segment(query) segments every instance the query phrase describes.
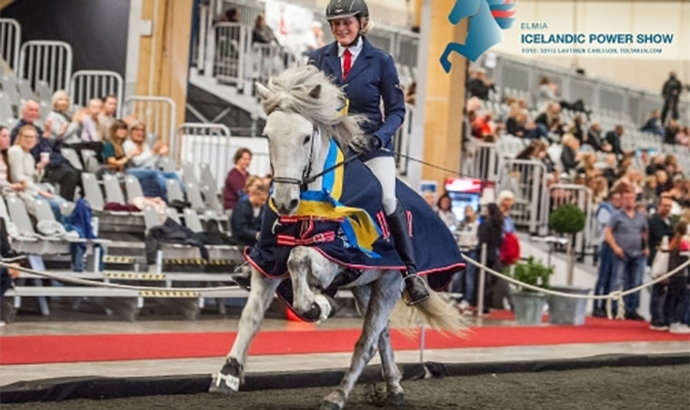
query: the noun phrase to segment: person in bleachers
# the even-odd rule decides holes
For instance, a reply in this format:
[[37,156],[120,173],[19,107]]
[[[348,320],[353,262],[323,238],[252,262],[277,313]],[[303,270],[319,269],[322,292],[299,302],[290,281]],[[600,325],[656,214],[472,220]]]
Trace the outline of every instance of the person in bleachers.
[[254,27],[252,31],[252,44],[258,43],[261,44],[270,44],[274,43],[280,45],[272,29],[266,23],[265,18],[263,14],[259,14],[256,18]]
[[[48,161],[43,176],[44,180],[48,182],[59,184],[60,188],[60,196],[68,200],[74,200],[76,188],[80,183],[80,174],[62,155],[61,151],[63,140],[59,139],[54,140],[50,138],[50,131],[44,132],[45,131],[33,123],[39,120],[40,112],[40,107],[37,101],[29,100],[24,103],[21,113],[21,118],[11,132],[11,145],[14,145],[17,136],[20,130],[26,125],[31,125],[36,130],[38,137],[38,142],[34,144],[31,153],[36,163]],[[49,121],[45,121],[46,130],[50,130],[53,124]]]
[[625,131],[623,126],[619,124],[615,126],[615,129],[606,133],[605,138],[606,142],[611,146],[611,152],[615,153],[620,159],[624,154],[622,147],[620,138],[623,136]]
[[88,115],[83,118],[82,125],[81,142],[101,142],[103,139],[103,134],[99,122],[99,117],[101,114],[103,107],[103,101],[98,98],[94,98],[88,101],[87,110]]
[[225,12],[219,21],[220,22],[224,22],[239,23],[240,21],[239,14],[236,8],[231,8],[225,11]]
[[[28,125],[24,125],[18,132],[14,144],[7,150],[8,166],[8,172],[11,183],[23,183],[26,192],[30,195],[32,199],[44,199],[49,203],[57,219],[60,220],[61,213],[60,209],[60,205],[65,202],[65,198],[53,194],[40,187],[39,182],[45,171],[49,161],[46,155],[42,155],[41,160],[37,165],[31,151],[36,144],[39,137],[35,127]],[[28,209],[34,208],[33,201],[26,203]],[[23,195],[19,197],[26,201],[27,198]]]
[[652,110],[650,117],[646,122],[644,126],[640,128],[640,131],[647,132],[654,134],[661,137],[665,136],[665,130],[661,118],[661,114],[659,110]]
[[242,191],[245,187],[249,173],[248,169],[251,163],[252,153],[248,148],[240,148],[235,152],[234,159],[235,166],[229,171],[226,177],[223,192],[223,203],[224,209],[228,214],[232,210],[238,201]]
[[467,90],[470,97],[477,97],[483,100],[489,100],[489,91],[495,91],[495,87],[493,81],[486,77],[486,72],[483,68],[479,68],[470,73],[470,78],[467,85]]
[[583,153],[579,152],[580,142],[571,134],[565,134],[562,139],[562,148],[560,160],[563,166],[563,172],[568,173],[578,168],[583,155]]
[[673,183],[665,169],[660,169],[656,171],[655,175],[657,182],[657,194],[660,195],[669,191],[673,188]]
[[554,83],[547,77],[541,77],[538,93],[538,98],[543,101],[555,102],[559,104],[560,108],[584,113],[589,117],[591,111],[586,109],[584,102],[580,99],[579,99],[572,103],[567,101],[561,100],[558,91],[559,90],[558,85]]
[[8,128],[0,125],[0,194],[5,198],[11,195],[15,195],[24,201],[27,209],[30,214],[35,214],[35,207],[33,203],[34,197],[27,192],[27,185],[25,181],[11,182],[11,179],[9,171],[9,165],[8,150],[10,146],[10,133]]
[[645,169],[646,175],[656,175],[657,170],[664,170],[664,164],[665,156],[658,154],[660,155],[653,155]]
[[666,118],[670,111],[672,119],[676,120],[679,118],[678,111],[678,104],[681,92],[682,92],[682,83],[678,80],[675,72],[671,71],[667,80],[664,84],[662,90],[662,95],[664,99],[664,103],[661,115],[662,124],[666,122]]
[[670,119],[667,126],[665,130],[664,139],[663,141],[665,144],[674,145],[676,144],[676,135],[681,129],[677,120],[673,119]]
[[267,202],[269,193],[267,187],[260,183],[249,193],[248,197],[238,202],[233,209],[231,220],[231,226],[232,238],[241,245],[246,246],[253,246],[258,241],[261,228],[261,211]]
[[659,196],[657,190],[657,180],[656,176],[652,175],[645,175],[645,181],[642,194],[642,201],[648,204],[656,204],[659,200]]
[[595,122],[590,125],[589,129],[584,137],[584,143],[592,147],[595,151],[602,152],[610,152],[612,148],[601,135],[601,126]]
[[115,172],[124,173],[130,161],[138,151],[135,148],[126,153],[123,145],[127,138],[128,134],[128,126],[123,120],[115,120],[109,128],[107,140],[103,147],[103,160],[109,170]]
[[546,128],[549,133],[555,136],[562,137],[565,132],[562,127],[560,116],[560,112],[561,108],[559,104],[554,102],[552,102],[547,105],[546,111],[543,112],[535,118],[535,123],[542,124]]
[[77,109],[70,118],[68,113],[70,106],[70,98],[68,93],[63,90],[58,90],[53,94],[51,102],[53,108],[46,118],[46,122],[50,122],[51,125],[50,130],[52,139],[60,139],[67,144],[80,141],[81,130],[83,118],[86,114],[86,110],[82,108]]
[[679,128],[679,129],[675,137],[676,144],[681,146],[690,147],[690,127],[685,127]]
[[98,124],[102,137],[102,141],[106,139],[111,126],[115,120],[115,115],[117,110],[118,100],[117,96],[113,94],[109,94],[102,98],[102,109],[98,116]]
[[478,115],[470,116],[470,118],[474,117],[471,121],[472,134],[475,138],[489,142],[495,135],[494,127],[492,125],[493,116],[491,112],[487,112],[487,113],[481,116]]
[[[146,128],[144,124],[135,120],[130,127],[130,138],[123,143],[123,149],[126,155],[131,155],[131,166],[126,169],[126,173],[134,176],[140,181],[145,197],[162,197],[167,203],[167,179],[175,180],[180,186],[182,192],[185,192],[184,185],[179,175],[175,172],[169,172],[158,169],[159,161],[163,156],[167,156],[169,151],[168,145],[160,141],[156,141],[150,148],[146,141]],[[155,186],[148,185],[151,180],[155,181]],[[157,185],[157,189],[154,193],[154,191]]]
[[585,137],[585,123],[584,119],[581,115],[577,115],[574,119],[572,124],[568,132],[574,136],[579,140],[581,145],[583,144]]
[[458,227],[458,220],[456,215],[452,210],[452,199],[448,193],[444,193],[438,200],[437,204],[437,208],[436,212],[449,229],[454,230]]

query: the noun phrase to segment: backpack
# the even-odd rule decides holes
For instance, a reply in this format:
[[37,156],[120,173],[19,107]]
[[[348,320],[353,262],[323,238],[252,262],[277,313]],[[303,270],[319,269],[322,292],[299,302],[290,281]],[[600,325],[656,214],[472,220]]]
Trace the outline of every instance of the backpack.
[[508,266],[512,265],[517,262],[520,258],[520,244],[517,236],[513,233],[505,233],[502,244],[500,248],[500,261],[504,266]]

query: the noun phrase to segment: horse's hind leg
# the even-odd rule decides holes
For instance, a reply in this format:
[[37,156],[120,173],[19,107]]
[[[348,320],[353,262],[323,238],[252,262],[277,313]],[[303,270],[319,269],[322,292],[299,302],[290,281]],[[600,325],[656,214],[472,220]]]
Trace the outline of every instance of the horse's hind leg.
[[[402,405],[404,400],[404,392],[400,384],[401,375],[399,370],[395,363],[394,351],[391,344],[389,326],[387,325],[385,329],[380,333],[378,344],[379,353],[382,364],[383,377],[387,388],[388,400],[395,405]],[[371,286],[364,286],[351,289],[358,307],[362,316],[366,316],[366,314],[371,294]]]
[[229,394],[238,391],[240,383],[243,377],[244,367],[251,342],[258,331],[267,309],[272,301],[275,291],[281,280],[268,279],[256,270],[252,269],[250,293],[240,319],[237,335],[233,346],[221,371],[214,375],[209,391]]
[[363,332],[356,344],[350,367],[336,390],[324,398],[320,410],[339,410],[343,408],[351,390],[365,367],[376,352],[381,333],[387,326],[390,315],[400,296],[399,292],[400,286],[400,275],[396,272],[385,273],[378,281],[372,283],[371,297],[364,320]]

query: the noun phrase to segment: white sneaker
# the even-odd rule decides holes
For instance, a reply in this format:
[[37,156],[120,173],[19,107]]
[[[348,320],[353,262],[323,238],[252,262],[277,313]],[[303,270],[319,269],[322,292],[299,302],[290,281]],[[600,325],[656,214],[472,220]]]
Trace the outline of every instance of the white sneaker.
[[463,311],[469,309],[470,307],[469,303],[465,300],[463,300],[458,304],[458,308]]
[[675,334],[690,334],[690,327],[684,324],[678,323],[674,323],[670,325],[669,332]]
[[0,328],[4,327],[6,326],[6,322],[2,321],[0,321]]

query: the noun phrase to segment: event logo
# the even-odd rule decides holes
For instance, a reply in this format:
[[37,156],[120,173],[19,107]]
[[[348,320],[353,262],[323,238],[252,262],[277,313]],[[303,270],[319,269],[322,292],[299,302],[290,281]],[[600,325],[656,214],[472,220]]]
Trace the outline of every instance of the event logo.
[[511,28],[515,19],[514,16],[515,12],[514,8],[517,0],[456,0],[455,5],[449,15],[449,21],[456,26],[463,18],[468,18],[468,30],[466,39],[464,44],[456,43],[449,43],[440,59],[441,65],[447,73],[451,70],[450,54],[456,52],[474,62],[486,51],[503,40],[502,30]]

